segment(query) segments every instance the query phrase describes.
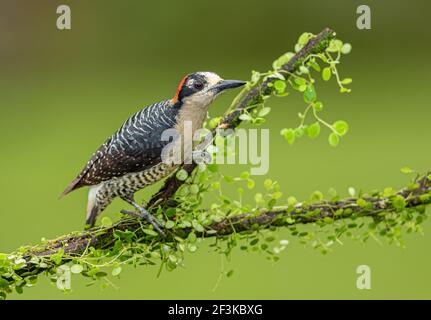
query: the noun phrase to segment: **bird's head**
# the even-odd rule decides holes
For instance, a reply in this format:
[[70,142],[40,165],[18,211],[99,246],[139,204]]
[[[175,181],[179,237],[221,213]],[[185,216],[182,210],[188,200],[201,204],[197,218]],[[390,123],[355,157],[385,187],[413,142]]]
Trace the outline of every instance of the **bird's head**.
[[247,82],[236,80],[225,80],[213,72],[195,72],[197,73],[192,73],[184,77],[179,84],[175,95],[172,100],[173,103],[191,103],[198,106],[206,107],[221,93],[228,89],[239,87],[244,85]]

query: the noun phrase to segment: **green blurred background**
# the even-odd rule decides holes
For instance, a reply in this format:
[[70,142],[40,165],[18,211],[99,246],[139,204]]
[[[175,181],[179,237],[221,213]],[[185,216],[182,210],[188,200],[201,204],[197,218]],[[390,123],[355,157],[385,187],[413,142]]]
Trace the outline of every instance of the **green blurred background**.
[[[407,165],[421,172],[430,169],[429,128],[431,112],[429,104],[430,65],[429,61],[430,29],[427,20],[431,5],[425,1],[368,1],[372,11],[372,31],[356,29],[356,8],[364,1],[225,1],[44,1],[0,1],[0,181],[1,207],[0,252],[9,252],[23,244],[37,243],[43,237],[51,238],[83,227],[87,191],[80,190],[59,201],[57,196],[78,172],[95,149],[130,115],[147,104],[171,97],[180,78],[187,73],[199,70],[212,70],[227,78],[248,79],[252,69],[267,71],[275,57],[292,48],[298,36],[305,31],[316,33],[327,26],[334,28],[340,38],[353,44],[353,52],[344,58],[341,73],[354,79],[351,95],[339,95],[335,82],[317,84],[319,97],[325,104],[325,117],[330,120],[346,119],[352,128],[338,148],[330,148],[325,135],[314,141],[302,140],[290,147],[279,135],[280,128],[298,123],[296,114],[304,108],[301,98],[295,95],[282,99],[270,99],[269,104],[273,109],[265,126],[271,129],[269,177],[278,180],[286,192],[301,200],[317,189],[325,192],[332,186],[346,194],[349,186],[365,190],[388,187],[401,187],[410,179],[398,170]],[[64,295],[42,277],[37,286],[11,298],[99,299],[222,298],[273,299],[308,298],[431,298],[429,270],[431,266],[431,222],[424,223],[425,235],[406,236],[406,249],[370,241],[364,245],[347,240],[326,256],[300,244],[283,231],[280,237],[291,241],[279,262],[273,265],[262,256],[234,250],[231,262],[225,262],[225,270],[235,269],[234,277],[222,280],[216,291],[212,290],[221,269],[220,255],[211,252],[204,242],[197,254],[187,256],[184,268],[156,277],[157,267],[126,268],[119,280],[113,280],[119,289],[84,286],[86,281],[77,276],[72,278],[73,293]],[[72,9],[72,31],[56,30],[56,6],[67,3]],[[356,290],[356,267],[361,264],[370,265],[372,272],[372,290]],[[236,93],[231,92],[219,99],[211,108],[211,115],[221,114]],[[113,216],[126,205],[117,200],[105,213]],[[244,169],[229,167],[226,171],[237,172]],[[148,197],[150,192],[145,190],[139,196]]]

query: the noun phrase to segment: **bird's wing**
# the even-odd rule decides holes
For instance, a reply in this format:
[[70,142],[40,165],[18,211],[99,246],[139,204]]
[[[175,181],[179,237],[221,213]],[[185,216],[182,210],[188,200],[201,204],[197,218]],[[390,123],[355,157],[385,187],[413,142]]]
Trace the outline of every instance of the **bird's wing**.
[[163,148],[170,141],[161,141],[162,132],[175,126],[177,109],[168,100],[150,106],[140,111],[128,119],[119,130],[115,133],[98,149],[78,176],[71,183],[65,190],[62,195],[65,195],[74,190],[83,186],[95,185],[108,180],[114,177],[118,177],[128,173],[141,171],[151,167],[156,164],[161,162],[161,153]]

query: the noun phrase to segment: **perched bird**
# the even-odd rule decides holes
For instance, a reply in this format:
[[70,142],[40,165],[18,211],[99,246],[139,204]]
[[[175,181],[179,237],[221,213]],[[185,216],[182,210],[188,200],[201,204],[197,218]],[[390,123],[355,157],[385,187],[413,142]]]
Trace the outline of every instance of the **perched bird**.
[[186,76],[179,82],[174,98],[153,104],[141,110],[129,118],[93,155],[81,172],[62,193],[63,196],[83,186],[90,186],[88,197],[87,214],[86,224],[93,227],[97,217],[115,198],[119,197],[137,209],[142,217],[152,224],[159,233],[163,234],[160,223],[144,208],[134,201],[135,192],[160,180],[172,173],[180,164],[162,162],[162,150],[170,142],[161,140],[163,132],[169,129],[176,129],[181,136],[185,123],[189,121],[192,125],[193,133],[202,127],[207,115],[208,105],[221,93],[227,89],[239,87],[245,84],[245,81],[229,80],[223,80],[217,74],[210,72],[196,72]]

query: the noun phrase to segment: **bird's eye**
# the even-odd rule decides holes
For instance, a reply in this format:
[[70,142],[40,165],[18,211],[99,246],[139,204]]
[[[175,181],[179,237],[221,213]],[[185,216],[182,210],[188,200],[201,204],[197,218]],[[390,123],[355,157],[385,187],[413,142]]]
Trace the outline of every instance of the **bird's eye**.
[[195,89],[200,90],[204,87],[204,84],[202,82],[198,81],[196,81],[193,85]]

